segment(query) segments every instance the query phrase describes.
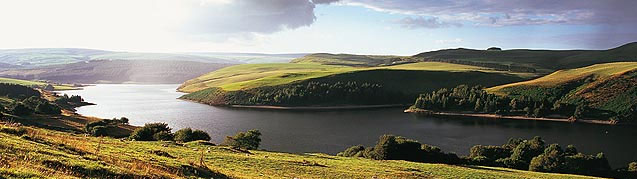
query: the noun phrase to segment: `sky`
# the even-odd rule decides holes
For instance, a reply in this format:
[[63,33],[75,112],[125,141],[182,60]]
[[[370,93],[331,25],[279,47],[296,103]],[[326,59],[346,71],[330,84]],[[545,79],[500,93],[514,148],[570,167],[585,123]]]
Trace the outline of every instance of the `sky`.
[[244,52],[267,53],[313,53],[317,52],[389,55],[412,55],[426,51],[451,48],[463,48],[484,49],[495,46],[505,49],[608,49],[630,42],[637,41],[637,1],[633,0],[446,0],[1,0],[0,5],[0,49],[33,48],[84,48],[138,52]]

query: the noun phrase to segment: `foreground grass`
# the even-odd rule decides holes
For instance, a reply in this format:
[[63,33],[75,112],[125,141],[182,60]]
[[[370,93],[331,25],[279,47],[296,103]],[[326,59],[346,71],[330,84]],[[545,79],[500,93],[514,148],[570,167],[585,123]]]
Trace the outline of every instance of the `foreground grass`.
[[[500,168],[471,166],[457,166],[438,164],[428,164],[400,161],[379,161],[357,158],[339,157],[321,154],[308,154],[302,155],[262,151],[239,152],[223,147],[206,145],[206,143],[193,142],[183,145],[167,142],[140,142],[91,137],[37,128],[27,128],[27,132],[21,136],[4,132],[0,133],[0,176],[11,178],[114,178],[122,177],[187,178],[203,177],[228,178],[591,178],[582,176],[539,173]],[[3,132],[8,129],[17,129],[16,127],[0,126]]]
[[263,64],[250,64],[233,66],[218,70],[188,81],[181,86],[179,90],[185,92],[194,92],[212,87],[219,87],[227,91],[231,91],[254,88],[265,86],[272,86],[286,84],[299,81],[333,75],[363,71],[390,69],[391,70],[441,71],[454,72],[465,72],[476,71],[490,73],[502,73],[527,78],[535,75],[533,74],[513,73],[497,71],[491,69],[466,65],[455,64],[435,62],[420,62],[416,63],[377,67],[358,67],[331,65],[325,65],[313,63]]

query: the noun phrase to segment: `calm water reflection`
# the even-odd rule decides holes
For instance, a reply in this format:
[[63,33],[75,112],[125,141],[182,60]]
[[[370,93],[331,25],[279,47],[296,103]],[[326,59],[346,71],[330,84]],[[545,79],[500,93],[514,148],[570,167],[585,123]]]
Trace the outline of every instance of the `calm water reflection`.
[[628,127],[529,121],[500,121],[485,119],[443,119],[419,117],[402,113],[402,108],[336,111],[292,111],[237,109],[209,106],[175,99],[183,94],[175,91],[178,85],[96,85],[77,91],[67,91],[63,93],[83,96],[86,100],[98,105],[78,108],[78,114],[107,118],[127,116],[133,125],[142,125],[149,122],[166,122],[174,129],[188,127],[202,129],[210,133],[213,142],[219,143],[228,135],[251,129],[259,129],[263,134],[262,149],[295,153],[318,152],[334,154],[352,145],[362,144],[368,146],[372,145],[381,134],[393,134],[415,139],[421,142],[438,146],[444,150],[466,155],[470,147],[477,144],[501,145],[511,137],[529,138],[535,136],[542,136],[548,143],[575,144],[581,152],[590,153],[604,152],[614,167],[624,166],[630,161],[637,160],[637,152],[632,151],[637,145],[637,131]]

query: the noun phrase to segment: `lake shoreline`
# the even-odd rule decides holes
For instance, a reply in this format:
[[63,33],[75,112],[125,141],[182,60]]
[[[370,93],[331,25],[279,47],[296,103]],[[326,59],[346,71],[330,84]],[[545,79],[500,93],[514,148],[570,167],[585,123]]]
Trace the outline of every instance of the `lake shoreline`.
[[455,112],[438,112],[426,110],[418,109],[406,109],[403,113],[410,113],[438,117],[462,117],[477,118],[496,119],[519,120],[547,121],[577,123],[599,124],[604,125],[619,125],[616,123],[611,121],[595,120],[575,120],[560,118],[547,118],[545,117],[541,118],[522,116],[507,116],[492,114],[465,113]]

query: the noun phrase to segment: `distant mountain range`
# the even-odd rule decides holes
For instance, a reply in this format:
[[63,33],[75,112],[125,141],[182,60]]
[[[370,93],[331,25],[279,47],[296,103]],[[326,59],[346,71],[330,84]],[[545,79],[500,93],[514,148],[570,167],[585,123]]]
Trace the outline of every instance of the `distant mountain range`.
[[177,84],[214,70],[233,65],[234,64],[207,63],[187,61],[125,60],[94,60],[67,64],[54,65],[25,69],[12,69],[0,71],[0,76],[10,78],[30,80],[44,80],[62,83],[83,83],[87,84],[104,83],[146,83]]
[[285,63],[295,58],[304,56],[307,54],[272,54],[250,53],[222,53],[204,52],[182,53],[154,53],[122,52],[88,49],[66,48],[36,48],[34,49],[10,49],[0,50],[0,69],[13,68],[29,68],[46,66],[51,65],[67,64],[93,60],[152,60],[175,61],[190,61],[208,63],[236,64],[249,63]]

